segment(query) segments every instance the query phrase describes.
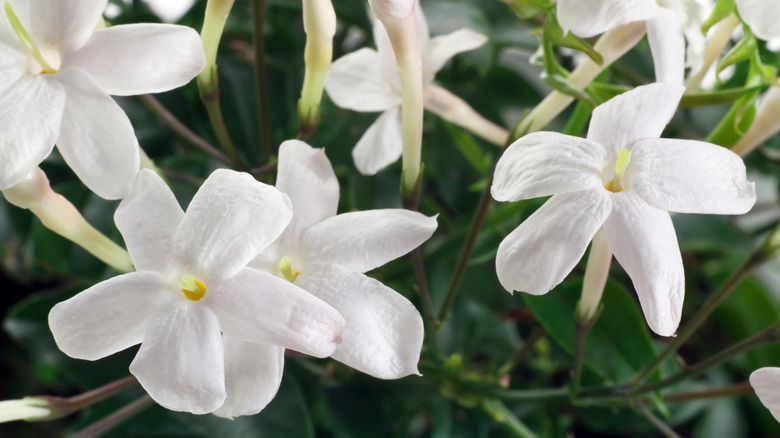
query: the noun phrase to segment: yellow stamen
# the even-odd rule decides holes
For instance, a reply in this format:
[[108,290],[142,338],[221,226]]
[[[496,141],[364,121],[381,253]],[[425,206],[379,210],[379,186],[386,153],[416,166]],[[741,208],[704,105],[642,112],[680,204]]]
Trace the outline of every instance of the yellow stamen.
[[631,151],[626,148],[624,148],[618,151],[615,167],[614,177],[612,181],[608,182],[605,186],[606,189],[615,193],[622,191],[621,181],[627,167],[630,162],[631,155]]
[[15,13],[10,3],[6,2],[3,7],[7,17],[14,31],[27,51],[38,63],[43,69],[43,74],[52,74],[58,71],[50,66],[41,53]]
[[186,275],[179,278],[179,285],[182,291],[187,298],[193,301],[198,301],[204,297],[206,292],[206,285],[202,282],[196,279],[191,275]]
[[286,279],[292,283],[296,280],[300,272],[292,272],[291,261],[287,256],[283,256],[280,260],[278,266],[284,277]]

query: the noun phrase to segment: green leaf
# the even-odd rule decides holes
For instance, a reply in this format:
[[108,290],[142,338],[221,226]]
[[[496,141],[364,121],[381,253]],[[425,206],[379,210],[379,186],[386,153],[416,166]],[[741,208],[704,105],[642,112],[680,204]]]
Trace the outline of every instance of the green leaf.
[[716,65],[716,75],[719,80],[719,75],[723,70],[729,66],[758,55],[757,51],[758,47],[756,39],[751,32],[747,31],[746,32],[742,39],[724,55]]
[[485,177],[491,168],[492,158],[491,154],[485,154],[474,139],[472,135],[466,131],[452,124],[442,121],[443,124],[449,133],[456,147],[464,156],[472,166],[476,170]]
[[554,45],[565,47],[583,52],[597,64],[603,65],[603,57],[593,47],[593,46],[583,39],[576,36],[570,32],[565,33],[558,23],[555,14],[550,14],[545,21],[544,26],[544,38]]
[[551,13],[554,9],[555,3],[550,0],[498,0],[509,5],[516,14],[522,18],[530,19],[540,14]]
[[[636,301],[622,285],[610,280],[605,289],[602,301],[604,307],[601,315],[588,336],[585,352],[585,366],[605,381],[611,383],[625,382],[655,357],[656,351],[651,339],[643,316],[639,310]],[[575,354],[575,329],[574,316],[581,289],[581,280],[561,285],[546,295],[538,296],[523,293],[523,298],[553,339],[570,354]]]
[[714,105],[735,102],[746,94],[755,91],[761,91],[762,86],[746,86],[744,87],[727,89],[723,90],[703,91],[692,93],[687,93],[683,96],[679,105],[680,108],[688,108],[702,106]]

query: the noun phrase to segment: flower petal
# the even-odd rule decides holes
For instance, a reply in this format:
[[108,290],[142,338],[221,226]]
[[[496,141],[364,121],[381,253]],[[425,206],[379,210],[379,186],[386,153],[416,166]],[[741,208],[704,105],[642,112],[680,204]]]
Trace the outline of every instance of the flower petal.
[[355,271],[364,272],[377,268],[413,250],[430,238],[437,226],[436,216],[428,217],[420,213],[402,209],[380,209],[345,213],[325,220],[311,227],[306,233],[303,240],[307,250],[307,259],[311,262],[325,262],[338,264]]
[[659,137],[674,114],[685,88],[676,84],[654,83],[647,85],[641,86],[617,96],[599,106],[594,110],[589,129],[587,139],[601,144],[607,148],[608,155],[613,157],[608,169],[614,169],[614,157],[620,149],[627,148],[639,140]]
[[509,293],[516,290],[538,295],[544,294],[560,283],[574,267],[581,258],[594,235],[603,224],[611,209],[610,195],[604,188],[555,195],[504,239],[499,246],[496,261],[497,274],[502,285]]
[[154,314],[138,353],[130,366],[130,371],[155,402],[170,410],[190,412],[194,414],[205,414],[213,411],[222,405],[226,398],[223,343],[218,321],[214,314],[205,306],[200,303],[189,302],[170,306],[159,311]]
[[738,12],[743,20],[748,24],[755,35],[760,38],[766,40],[780,38],[780,28],[777,26],[780,21],[780,9],[775,1],[769,0],[737,0],[736,3]]
[[604,225],[605,234],[610,248],[618,261],[631,278],[648,324],[653,331],[662,336],[673,336],[679,326],[684,296],[684,277],[683,266],[674,228],[668,213],[647,204],[638,197],[627,193],[619,193],[614,196],[614,208]]
[[30,4],[30,12],[31,32],[41,43],[55,43],[61,52],[68,52],[81,47],[95,30],[106,7],[108,0],[28,0]]
[[218,317],[224,334],[239,340],[277,345],[317,357],[325,357],[331,355],[341,341],[344,324],[344,319],[335,309],[288,281],[268,273],[245,267],[233,277],[216,283],[211,294],[207,293],[208,305]]
[[275,188],[257,181],[250,174],[221,169],[213,172],[192,199],[174,239],[174,249],[177,260],[195,270],[192,275],[198,274],[208,278],[215,277],[228,278],[246,266],[248,262],[282,234],[292,218],[292,212],[289,199]]
[[131,190],[140,165],[139,146],[132,126],[127,116],[111,97],[97,87],[89,76],[77,69],[68,69],[59,72],[56,76],[60,79],[67,93],[67,97],[57,146],[64,159],[76,174],[89,189],[105,199],[119,199],[127,195]]
[[80,68],[89,74],[102,90],[111,95],[132,95],[163,92],[185,85],[205,68],[206,64],[205,56],[200,38],[195,30],[189,27],[166,24],[131,24],[116,26],[96,31],[83,47],[67,56],[63,66]]
[[780,422],[780,368],[774,367],[765,367],[757,370],[752,373],[749,378],[750,383],[762,404],[767,408],[775,419]]
[[653,57],[656,77],[656,82],[663,82],[683,85],[685,61],[685,38],[680,20],[676,13],[669,9],[661,8],[655,18],[647,21],[647,35]]
[[496,165],[491,192],[494,199],[504,202],[512,202],[520,200],[602,187],[602,174],[607,162],[606,151],[602,145],[585,139],[552,132],[538,132],[524,136],[508,147]]
[[139,174],[132,192],[120,204],[114,216],[114,220],[123,237],[137,271],[153,271],[166,273],[178,265],[172,255],[174,246],[173,240],[184,214],[175,197],[163,180],[151,170],[143,169]]
[[324,84],[325,89],[333,102],[339,107],[364,112],[383,111],[401,104],[401,96],[383,79],[380,67],[380,60],[377,51],[367,48],[363,48],[359,50],[344,56],[333,63],[327,73]]
[[373,175],[399,159],[402,153],[402,124],[400,107],[396,106],[382,113],[376,121],[371,125],[358,142],[352,152],[353,159],[359,172],[364,175]]
[[141,342],[148,325],[150,316],[148,307],[167,293],[161,276],[154,272],[134,272],[115,277],[99,283],[69,299],[54,305],[48,318],[51,331],[58,346],[65,354],[78,359],[95,360],[111,355]]
[[275,396],[281,383],[284,365],[284,348],[272,345],[246,342],[235,339],[228,336],[223,336],[223,342],[225,357],[225,381],[227,397],[223,405],[211,414],[230,419],[237,416],[253,415],[261,411]]
[[345,317],[344,341],[331,357],[358,370],[382,379],[395,379],[418,373],[417,367],[424,336],[423,322],[420,314],[411,302],[395,291],[376,280],[338,265],[329,263],[318,263],[305,269],[296,281],[297,285],[336,308]]
[[293,206],[293,218],[288,228],[285,232],[285,236],[290,236],[297,245],[303,234],[310,226],[328,218],[336,215],[339,197],[339,184],[332,166],[325,153],[325,149],[316,149],[301,141],[295,140],[290,140],[282,143],[279,150],[278,169],[276,187],[283,193],[289,196]]
[[557,0],[557,18],[564,33],[570,31],[577,36],[587,38],[600,34],[624,24],[637,21],[644,21],[653,18],[660,8],[654,0]]
[[632,159],[626,174],[626,187],[636,191],[645,202],[659,209],[684,213],[743,214],[750,210],[756,201],[755,183],[747,181],[745,164],[739,156],[725,148],[704,142],[688,140],[655,139],[639,141],[633,148]]
[[464,28],[455,31],[448,34],[435,37],[430,40],[423,56],[424,70],[426,77],[425,79],[429,82],[433,79],[435,75],[446,63],[451,58],[459,53],[472,50],[482,46],[489,40],[486,36],[472,30]]
[[19,78],[18,72],[7,70],[0,72],[0,83],[6,80],[15,81],[3,93],[0,99],[0,130],[3,134],[0,138],[0,189],[7,189],[18,183],[51,153],[60,131],[60,124],[66,99],[66,95],[60,84],[52,79],[38,75]]

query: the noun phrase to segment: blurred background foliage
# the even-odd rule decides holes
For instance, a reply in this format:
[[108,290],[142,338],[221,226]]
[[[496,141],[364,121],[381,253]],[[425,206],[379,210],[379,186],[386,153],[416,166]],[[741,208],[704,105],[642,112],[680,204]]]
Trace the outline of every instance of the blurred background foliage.
[[[424,376],[382,382],[333,361],[288,357],[282,385],[274,401],[261,414],[230,420],[172,412],[154,405],[105,435],[109,437],[403,437],[458,438],[514,436],[488,395],[505,388],[522,389],[561,388],[569,382],[573,359],[573,316],[585,259],[561,286],[544,297],[507,293],[497,281],[493,262],[499,242],[544,202],[538,199],[514,204],[492,204],[449,319],[437,340],[443,359],[424,350],[420,368]],[[137,346],[96,363],[70,359],[56,348],[45,320],[52,305],[115,273],[83,250],[44,228],[31,214],[0,201],[0,231],[3,291],[0,308],[5,316],[0,341],[0,400],[35,394],[74,395],[125,376]],[[507,128],[551,90],[539,77],[542,68],[528,63],[540,42],[532,32],[542,21],[520,19],[507,4],[494,0],[422,0],[433,36],[467,26],[490,37],[487,45],[457,56],[438,75],[436,81],[471,104],[479,113]],[[434,307],[441,305],[476,205],[499,149],[427,113],[423,138],[425,170],[421,212],[438,215],[439,229],[423,251]],[[780,142],[777,137],[747,158],[751,179],[758,181],[759,201],[751,215],[739,218],[680,214],[673,217],[685,263],[687,284],[683,322],[747,256],[759,240],[780,218],[777,191],[780,178]],[[683,401],[664,400],[664,394],[720,387],[745,381],[750,372],[762,366],[780,366],[780,346],[760,347],[700,377],[653,394],[654,411],[684,436],[715,438],[778,436],[780,428],[754,396]],[[604,297],[604,311],[587,342],[584,385],[623,383],[652,358],[664,341],[649,334],[627,275],[615,263]],[[218,61],[222,107],[231,137],[243,158],[253,167],[261,166],[259,126],[253,72],[250,0],[236,0],[223,37]],[[272,148],[298,134],[297,103],[303,78],[304,37],[300,0],[267,0],[265,31]],[[399,206],[400,163],[372,178],[359,175],[351,161],[351,149],[377,116],[339,109],[324,97],[320,126],[308,143],[325,148],[341,183],[340,212]],[[695,363],[779,320],[780,262],[771,262],[740,287],[679,353],[686,363]],[[570,404],[567,399],[506,400],[508,409],[540,436],[658,436],[658,431],[626,402]],[[142,148],[167,174],[179,201],[186,206],[203,179],[222,164],[182,142],[136,98],[117,98],[133,123]],[[93,226],[122,243],[112,219],[117,203],[102,200],[83,187],[56,153],[42,164],[55,190],[75,204]],[[137,387],[95,407],[55,422],[0,424],[0,436],[60,436],[80,430],[138,397],[143,391]],[[364,0],[333,0],[339,22],[334,44],[334,60],[360,47],[373,46],[367,4]],[[217,143],[194,83],[156,97],[183,123],[213,144]],[[679,110],[664,136],[705,139],[731,106],[724,104]],[[652,82],[653,68],[646,41],[641,43],[598,79],[603,83],[633,86]],[[421,307],[410,259],[404,257],[370,273]],[[142,0],[113,0],[112,24],[160,21]],[[581,136],[587,129],[588,108],[580,108],[580,122],[567,124],[574,104],[547,129]],[[178,23],[200,29],[206,1],[198,0]],[[732,77],[715,88],[742,87],[748,67],[738,64]],[[570,70],[576,53],[561,50],[557,61]],[[778,54],[759,46],[765,62],[778,65]],[[659,371],[667,375],[681,366],[672,359]]]

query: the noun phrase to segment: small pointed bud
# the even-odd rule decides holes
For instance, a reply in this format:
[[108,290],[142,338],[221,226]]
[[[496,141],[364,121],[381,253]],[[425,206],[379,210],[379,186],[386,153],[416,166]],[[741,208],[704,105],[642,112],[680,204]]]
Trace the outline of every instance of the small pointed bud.
[[47,399],[38,397],[25,397],[24,399],[0,401],[0,423],[22,420],[27,421],[31,421],[51,419],[55,418],[54,412],[54,408]]
[[319,123],[319,108],[323,92],[326,73],[332,61],[333,36],[335,35],[337,22],[335,13],[331,0],[303,0],[303,13],[304,29],[307,36],[304,55],[305,67],[304,81],[298,106],[300,131],[307,135],[313,133]]
[[202,93],[207,94],[213,92],[216,85],[216,60],[218,49],[227,18],[234,4],[234,0],[209,0],[207,3],[203,26],[201,32],[201,38],[206,56],[207,66],[198,77],[198,84]]

